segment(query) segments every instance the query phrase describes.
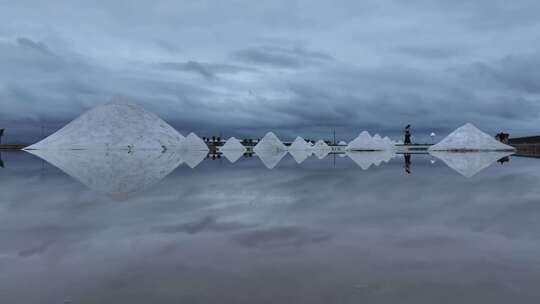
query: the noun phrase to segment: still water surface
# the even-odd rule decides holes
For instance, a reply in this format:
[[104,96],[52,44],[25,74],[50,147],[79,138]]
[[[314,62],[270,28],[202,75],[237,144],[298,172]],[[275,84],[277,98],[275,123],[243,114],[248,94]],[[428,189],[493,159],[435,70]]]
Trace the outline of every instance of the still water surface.
[[[511,303],[539,303],[540,296],[540,160],[510,156],[510,162],[495,163],[468,179],[430,155],[412,155],[407,167],[401,154],[386,163],[363,170],[350,158],[328,156],[320,160],[312,156],[300,165],[288,154],[270,171],[257,157],[243,158],[233,164],[224,159],[203,161],[193,169],[184,163],[176,168],[157,167],[120,175],[99,176],[101,171],[88,164],[81,167],[69,165],[70,175],[28,153],[2,153],[4,168],[0,168],[0,303]],[[115,159],[105,166],[110,168],[122,161]],[[142,180],[145,171],[151,176]]]

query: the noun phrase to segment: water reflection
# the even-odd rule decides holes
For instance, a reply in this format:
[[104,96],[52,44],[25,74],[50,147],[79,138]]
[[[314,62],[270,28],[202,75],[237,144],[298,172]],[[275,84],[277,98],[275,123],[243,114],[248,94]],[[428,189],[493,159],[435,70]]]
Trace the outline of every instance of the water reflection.
[[195,152],[181,154],[176,151],[168,151],[164,152],[157,150],[128,151],[122,150],[99,151],[81,150],[33,150],[28,152],[37,156],[57,167],[89,188],[101,193],[107,194],[119,199],[127,197],[141,191],[158,182],[170,173],[184,161],[190,166],[195,167],[201,160],[200,155]]
[[208,151],[198,150],[193,150],[191,151],[180,152],[178,151],[173,151],[173,153],[180,155],[184,162],[192,169],[196,167],[205,159],[208,154]]
[[287,151],[286,150],[278,149],[261,149],[257,151],[256,150],[256,154],[267,168],[269,169],[273,169],[287,153]]
[[404,153],[403,155],[404,161],[404,165],[405,171],[407,174],[411,174],[411,154],[409,153]]
[[297,163],[299,164],[306,160],[311,154],[312,156],[312,151],[305,149],[295,149],[293,150],[289,150],[289,152],[296,162]]
[[[33,150],[29,152],[40,157],[73,177],[97,192],[104,193],[117,197],[123,197],[143,190],[156,183],[167,175],[182,163],[191,168],[197,167],[205,158],[212,159],[220,159],[222,154],[233,164],[243,156],[248,157],[254,156],[253,152],[246,152],[236,149],[226,149],[221,152],[210,154],[206,151],[198,149],[185,149],[183,150],[171,150],[117,151],[61,150],[57,151],[47,150]],[[432,152],[431,155],[441,160],[449,167],[465,177],[472,177],[495,162],[503,163],[508,161],[511,153],[505,152],[480,152],[474,153]],[[266,168],[273,170],[288,152],[298,164],[303,163],[313,152],[308,150],[296,150],[288,151],[273,147],[266,149],[259,149],[255,155],[260,159]],[[379,166],[383,163],[388,163],[396,154],[392,151],[350,152],[336,154],[349,158],[363,170]],[[413,166],[411,153],[403,153],[403,166],[406,173],[411,175]],[[324,159],[330,152],[325,149],[314,150],[317,158]],[[0,157],[0,166],[4,166]],[[436,160],[432,159],[430,163],[434,164]]]
[[446,152],[432,151],[430,154],[440,159],[449,167],[460,174],[466,177],[472,177],[495,162],[514,153],[511,152],[468,152],[464,153],[454,152]]
[[[284,157],[277,169],[267,171],[256,157],[243,159],[232,165],[225,161],[204,161],[194,171],[182,165],[159,183],[121,204],[81,187],[55,169],[40,175],[40,162],[26,153],[3,154],[7,168],[0,171],[0,291],[2,303],[150,303],[400,303],[405,295],[408,303],[438,303],[442,297],[450,303],[537,303],[540,270],[530,265],[540,264],[540,204],[540,174],[536,168],[537,160],[515,158],[501,166],[493,166],[475,178],[467,179],[446,169],[442,161],[430,165],[431,155],[411,155],[411,175],[403,179],[403,159],[401,155],[369,171],[363,171],[349,158],[336,157],[336,170],[327,157],[323,162],[311,157],[299,165],[290,157]],[[352,154],[357,159],[365,154]],[[114,158],[107,164],[122,160]]]
[[379,166],[383,162],[387,162],[395,156],[395,153],[392,151],[378,151],[360,152],[350,151],[345,154],[350,158],[359,166],[364,170],[368,170],[372,165]]

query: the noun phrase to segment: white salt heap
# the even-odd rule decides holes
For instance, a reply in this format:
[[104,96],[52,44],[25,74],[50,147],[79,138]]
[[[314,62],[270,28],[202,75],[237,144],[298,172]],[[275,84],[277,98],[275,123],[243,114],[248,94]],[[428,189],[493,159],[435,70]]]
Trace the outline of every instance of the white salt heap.
[[289,147],[288,151],[295,150],[310,150],[312,149],[311,145],[306,142],[302,137],[298,136]]
[[183,142],[184,143],[178,147],[182,151],[203,151],[208,152],[209,150],[207,144],[200,138],[195,134],[190,132]]
[[219,151],[232,163],[236,162],[239,158],[243,156],[246,151],[246,149],[239,140],[234,137],[230,137],[223,146],[219,148]]
[[386,136],[383,140],[377,133],[372,138],[367,131],[362,131],[359,136],[349,143],[346,149],[348,151],[381,151],[394,149],[394,145]]
[[470,123],[467,123],[454,131],[437,144],[430,147],[429,151],[483,151],[511,151],[515,150],[514,148],[498,141],[489,135],[483,132]]
[[263,150],[270,151],[274,150],[277,151],[287,151],[286,147],[273,132],[268,132],[257,144],[254,148],[254,152],[258,154],[260,150],[261,151],[265,151]]
[[288,150],[290,154],[291,154],[297,163],[301,163],[312,154],[312,150],[313,150],[312,146],[305,141],[302,137],[296,137],[296,138],[293,142],[289,147]]
[[270,169],[274,168],[287,152],[287,148],[279,139],[274,133],[268,132],[257,144],[253,149],[256,154],[261,160],[266,167]]
[[57,150],[62,149],[66,150],[75,149],[110,150],[118,149],[133,150],[163,149],[178,147],[184,142],[184,137],[159,117],[134,104],[122,100],[99,106],[86,112],[53,134],[39,142],[26,148],[26,150],[47,149]]
[[313,152],[317,158],[321,159],[327,156],[331,151],[331,147],[322,140],[318,140],[313,147]]

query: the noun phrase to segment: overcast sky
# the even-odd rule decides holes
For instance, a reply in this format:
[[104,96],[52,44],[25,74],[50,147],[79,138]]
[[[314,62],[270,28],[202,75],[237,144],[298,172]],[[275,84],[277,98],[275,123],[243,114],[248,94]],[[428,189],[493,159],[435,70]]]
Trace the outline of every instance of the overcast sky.
[[43,124],[46,133],[51,133],[89,108],[106,102],[116,95],[126,96],[157,114],[183,133],[193,131],[202,136],[221,133],[225,136],[261,136],[270,129],[284,139],[296,136],[329,137],[334,127],[341,139],[350,139],[364,129],[397,138],[405,124],[411,123],[418,141],[433,131],[442,136],[465,122],[472,122],[490,134],[504,129],[514,136],[539,134],[540,52],[540,1],[473,1],[420,0],[400,1],[375,0],[371,1],[235,1],[116,1],[0,1],[0,127],[8,127],[7,137],[15,141],[30,141],[39,138]]

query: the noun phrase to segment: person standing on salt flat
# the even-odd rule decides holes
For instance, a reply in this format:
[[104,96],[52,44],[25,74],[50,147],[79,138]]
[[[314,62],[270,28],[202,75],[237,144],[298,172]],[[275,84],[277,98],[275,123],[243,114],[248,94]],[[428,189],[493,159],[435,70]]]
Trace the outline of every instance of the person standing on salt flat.
[[411,127],[409,123],[405,128],[404,131],[404,144],[406,145],[411,144]]

